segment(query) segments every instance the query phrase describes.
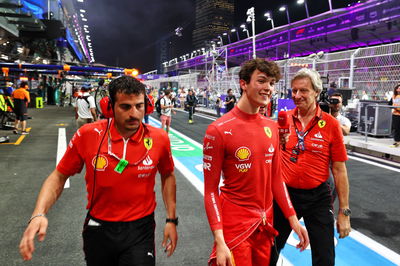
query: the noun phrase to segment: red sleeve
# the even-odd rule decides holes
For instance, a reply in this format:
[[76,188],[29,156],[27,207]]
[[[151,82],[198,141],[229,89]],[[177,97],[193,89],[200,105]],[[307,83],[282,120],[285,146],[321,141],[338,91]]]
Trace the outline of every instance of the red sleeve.
[[81,145],[82,141],[82,137],[80,131],[78,130],[74,135],[73,137],[69,143],[66,151],[64,155],[57,166],[56,169],[63,174],[69,176],[71,176],[81,172],[84,164],[84,160],[78,150],[78,146]]
[[343,162],[348,160],[346,148],[344,142],[343,134],[339,123],[336,119],[332,121],[335,123],[332,126],[331,133],[332,131],[330,146],[330,157],[332,162]]
[[[281,166],[281,150],[277,149],[273,156],[272,175],[272,188],[274,200],[278,203],[279,206],[286,218],[296,214],[296,213],[290,199],[290,197],[285,184],[282,177]],[[280,147],[278,136],[275,146]],[[278,134],[277,130],[275,134]]]
[[169,138],[165,131],[162,131],[162,134],[159,139],[162,141],[162,147],[160,150],[160,159],[157,167],[160,174],[163,175],[167,175],[173,172],[174,170],[174,164],[171,151],[171,147]]
[[214,126],[210,125],[206,132],[203,143],[203,162],[204,184],[204,203],[209,223],[212,231],[223,229],[221,211],[221,206],[219,196],[219,187],[222,165],[224,158],[224,151],[223,140]]

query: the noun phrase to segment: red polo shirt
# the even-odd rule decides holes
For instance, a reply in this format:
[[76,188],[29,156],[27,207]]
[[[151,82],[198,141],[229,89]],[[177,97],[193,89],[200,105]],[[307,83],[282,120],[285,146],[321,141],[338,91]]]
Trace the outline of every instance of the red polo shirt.
[[[338,121],[328,113],[322,111],[317,104],[316,116],[311,120],[303,131],[301,124],[298,118],[298,107],[288,112],[290,127],[290,135],[288,143],[286,144],[285,151],[281,152],[283,178],[288,187],[301,189],[311,189],[316,187],[327,180],[329,176],[329,168],[331,162],[340,161],[345,161],[348,159],[341,129]],[[296,128],[304,134],[306,134],[304,138],[305,150],[296,155],[294,151],[298,142],[298,137],[296,133]]]
[[[110,120],[110,126],[107,131],[107,120],[102,120],[95,123],[87,124],[80,128],[75,134],[69,144],[65,154],[56,169],[65,175],[71,176],[82,171],[83,165],[87,168],[85,176],[88,202],[87,209],[91,208],[90,214],[95,218],[107,221],[131,221],[139,219],[154,212],[156,205],[154,188],[155,184],[155,176],[158,170],[162,176],[172,173],[174,169],[169,138],[164,130],[141,124],[139,130],[126,141],[121,137],[114,125],[114,121]],[[128,162],[122,173],[118,173],[115,169],[123,155]],[[104,137],[97,160],[93,203],[92,198],[94,180],[94,167],[100,143]]]

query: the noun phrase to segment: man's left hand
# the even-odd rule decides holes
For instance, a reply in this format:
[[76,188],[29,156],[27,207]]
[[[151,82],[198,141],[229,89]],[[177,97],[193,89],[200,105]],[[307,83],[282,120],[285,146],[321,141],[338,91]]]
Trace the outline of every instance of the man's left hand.
[[165,252],[167,252],[167,257],[171,256],[174,252],[177,244],[178,236],[176,228],[176,225],[172,223],[166,223],[165,227],[164,228],[164,236],[162,244],[162,248],[163,247]]
[[342,213],[340,211],[337,217],[337,231],[339,235],[339,238],[344,238],[348,236],[351,230],[350,221],[350,217],[348,216],[346,216]]

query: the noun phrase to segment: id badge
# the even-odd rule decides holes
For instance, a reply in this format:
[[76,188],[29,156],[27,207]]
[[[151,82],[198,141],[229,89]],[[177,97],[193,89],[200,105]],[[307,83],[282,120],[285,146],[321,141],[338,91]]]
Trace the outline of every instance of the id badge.
[[128,161],[124,159],[121,159],[117,165],[114,170],[115,171],[120,174],[122,173],[128,164]]

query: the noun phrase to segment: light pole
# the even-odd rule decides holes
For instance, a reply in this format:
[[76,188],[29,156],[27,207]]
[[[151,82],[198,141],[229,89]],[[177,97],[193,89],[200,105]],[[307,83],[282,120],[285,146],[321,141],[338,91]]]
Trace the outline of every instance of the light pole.
[[274,29],[274,21],[270,12],[266,12],[264,15],[267,19],[267,21],[271,21],[272,29]]
[[304,4],[305,6],[305,7],[307,18],[309,18],[309,12],[307,2],[307,0],[297,0],[297,4],[302,5],[300,4]]
[[239,34],[237,30],[235,29],[237,28],[233,28],[232,30],[231,28],[231,32],[236,32],[237,40],[238,42],[240,39]]
[[281,7],[280,6],[279,11],[284,12],[282,11],[286,11],[286,14],[289,26],[289,30],[287,31],[288,33],[288,43],[287,54],[287,58],[290,58],[291,49],[291,45],[290,30],[290,25],[291,25],[288,9],[289,8],[285,5]]
[[288,24],[291,24],[290,19],[290,18],[287,6],[285,5],[281,7],[280,6],[279,11],[284,12],[282,11],[286,11],[287,21],[288,19]]
[[331,0],[328,0],[329,4],[330,11],[332,14],[332,4]]
[[230,34],[229,34],[225,32],[225,33],[222,34],[225,36],[227,36],[229,44],[230,42],[231,44]]
[[247,33],[247,38],[251,37],[249,36],[249,32],[245,24],[243,24],[239,27],[243,29],[244,30],[242,31]]
[[221,45],[222,47],[223,45],[223,40],[221,36],[219,34],[218,37],[219,41],[220,39]]
[[245,21],[253,23],[252,24],[252,31],[253,37],[252,35],[253,41],[253,59],[257,58],[256,57],[256,52],[255,35],[255,11],[254,7],[250,7],[252,8],[248,9],[246,15],[248,15],[247,20]]

